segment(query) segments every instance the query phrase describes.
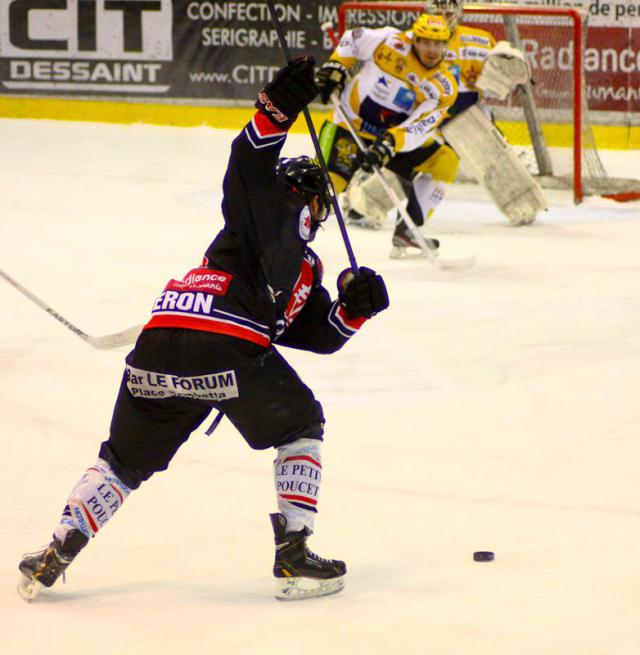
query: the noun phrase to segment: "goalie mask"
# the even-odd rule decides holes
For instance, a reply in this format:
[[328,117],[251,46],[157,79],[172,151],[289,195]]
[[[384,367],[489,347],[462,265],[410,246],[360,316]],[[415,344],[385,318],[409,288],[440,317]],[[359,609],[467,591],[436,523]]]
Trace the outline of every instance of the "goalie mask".
[[277,180],[288,192],[302,196],[304,202],[310,205],[317,199],[317,207],[312,207],[312,234],[317,230],[318,224],[326,220],[331,204],[331,199],[322,169],[309,156],[302,156],[295,158],[284,158],[280,159],[276,169]]
[[448,26],[452,33],[457,27],[463,16],[463,0],[427,0],[424,5],[424,11],[427,13],[442,16],[446,21]]

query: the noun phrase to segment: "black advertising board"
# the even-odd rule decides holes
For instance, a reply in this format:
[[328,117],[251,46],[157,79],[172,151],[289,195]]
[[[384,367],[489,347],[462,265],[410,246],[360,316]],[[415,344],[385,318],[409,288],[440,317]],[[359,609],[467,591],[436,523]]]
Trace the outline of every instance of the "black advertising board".
[[[210,99],[250,100],[284,61],[265,2],[233,2],[205,0],[2,0],[0,7],[0,92],[51,95],[104,95]],[[308,1],[275,3],[293,55],[314,54],[320,61],[326,58],[332,47],[319,26],[328,19],[337,22],[337,2],[316,3]]]

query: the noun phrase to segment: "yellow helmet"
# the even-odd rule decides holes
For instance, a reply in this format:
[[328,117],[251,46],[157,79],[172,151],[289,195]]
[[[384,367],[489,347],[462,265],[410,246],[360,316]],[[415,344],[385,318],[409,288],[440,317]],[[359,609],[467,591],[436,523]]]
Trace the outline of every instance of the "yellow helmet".
[[449,41],[451,34],[446,21],[442,16],[425,14],[421,14],[415,22],[412,27],[413,36],[438,41]]

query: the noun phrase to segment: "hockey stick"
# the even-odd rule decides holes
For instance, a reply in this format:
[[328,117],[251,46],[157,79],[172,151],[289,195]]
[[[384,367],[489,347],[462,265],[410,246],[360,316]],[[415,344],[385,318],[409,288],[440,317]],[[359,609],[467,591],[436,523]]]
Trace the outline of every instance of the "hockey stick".
[[332,21],[327,21],[320,26],[323,33],[327,35],[331,41],[335,49],[339,44],[339,39],[334,29]]
[[[405,207],[393,189],[387,182],[378,167],[374,165],[373,171],[413,237],[419,245],[423,257],[429,260],[434,267],[444,270],[467,270],[475,265],[475,256],[449,260],[438,258],[427,244],[424,237],[409,215]],[[347,126],[359,149],[364,152],[368,149],[350,121],[338,97],[334,94],[331,99],[335,109],[341,119]]]
[[[346,226],[338,201],[336,192],[330,177],[328,169],[322,153],[318,139],[308,108],[306,106],[302,111],[308,128],[309,134],[313,143],[318,162],[324,175],[325,181],[331,192],[331,201],[347,252],[351,268],[354,274],[359,270],[347,231]],[[288,65],[292,60],[290,51],[285,38],[282,26],[277,16],[273,0],[266,0],[273,24]]]
[[130,344],[136,340],[142,329],[143,325],[137,325],[123,331],[99,337],[90,336],[69,321],[19,283],[0,269],[0,275],[10,284],[33,302],[44,310],[68,329],[95,348],[102,350],[107,350]]

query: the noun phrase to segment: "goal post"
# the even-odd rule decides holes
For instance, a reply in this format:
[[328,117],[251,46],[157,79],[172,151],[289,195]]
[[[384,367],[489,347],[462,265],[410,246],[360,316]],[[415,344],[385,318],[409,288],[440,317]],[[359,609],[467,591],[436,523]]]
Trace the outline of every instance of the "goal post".
[[[633,199],[640,196],[640,181],[609,177],[598,154],[589,117],[584,70],[584,56],[589,13],[577,8],[505,4],[483,4],[466,2],[461,25],[487,30],[498,40],[507,40],[524,51],[531,66],[533,83],[522,85],[504,101],[487,99],[497,125],[509,143],[520,148],[522,155],[531,161],[531,172],[536,175],[543,187],[572,189],[575,203],[581,202],[585,195],[603,195],[617,199]],[[424,1],[345,1],[338,7],[339,33],[356,26],[373,28],[390,25],[402,30],[408,30],[417,16],[424,11]]]

